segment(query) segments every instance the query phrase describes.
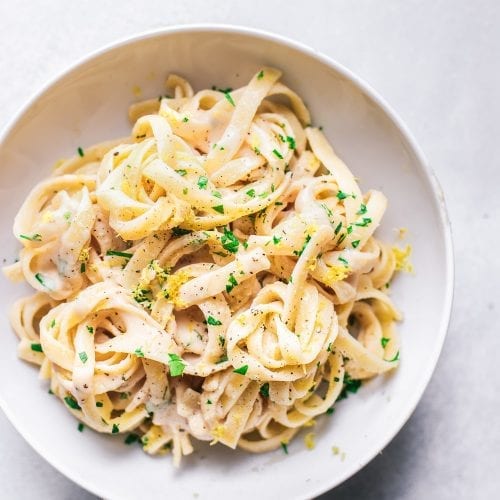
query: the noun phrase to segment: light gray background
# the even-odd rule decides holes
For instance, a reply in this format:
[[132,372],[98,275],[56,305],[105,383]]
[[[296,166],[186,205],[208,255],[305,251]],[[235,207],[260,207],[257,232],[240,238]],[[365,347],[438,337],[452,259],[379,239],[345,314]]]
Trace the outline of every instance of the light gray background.
[[[24,101],[44,83],[84,54],[114,40],[143,30],[180,23],[221,22],[258,27],[292,37],[326,53],[365,79],[392,105],[414,133],[443,186],[453,227],[456,261],[455,303],[450,330],[437,370],[417,410],[395,440],[362,471],[329,494],[327,498],[420,499],[490,499],[500,495],[500,474],[494,470],[500,456],[498,373],[500,337],[496,320],[500,306],[500,267],[497,249],[500,229],[500,167],[498,147],[500,143],[500,3],[496,0],[348,0],[336,1],[216,0],[98,1],[0,0],[0,126],[4,125]],[[88,499],[95,498],[59,474],[28,446],[0,412],[0,497],[4,499]]]

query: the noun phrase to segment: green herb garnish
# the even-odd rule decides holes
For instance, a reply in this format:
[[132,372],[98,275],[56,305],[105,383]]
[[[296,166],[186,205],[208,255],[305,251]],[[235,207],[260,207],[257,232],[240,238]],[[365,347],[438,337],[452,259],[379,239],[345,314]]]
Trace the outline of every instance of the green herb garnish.
[[222,322],[213,317],[214,316],[209,315],[207,318],[207,324],[213,326],[218,326],[222,325]]
[[238,374],[245,375],[247,373],[248,369],[248,365],[244,365],[238,368],[233,370],[233,372]]
[[20,238],[32,241],[41,241],[42,238],[40,234],[36,233],[32,235],[31,236],[22,234],[19,235]]
[[367,208],[365,204],[362,203],[360,206],[360,210],[357,213],[357,215],[363,215],[367,212]]
[[257,78],[258,80],[262,79],[264,76],[264,71],[262,70],[258,73]]
[[273,234],[273,238],[272,238],[274,245],[278,245],[282,239],[282,237],[278,237],[274,235]]
[[256,193],[255,194],[255,189],[251,188],[253,189],[249,189],[246,193],[249,197],[254,198]]
[[169,353],[168,352],[169,359],[168,363],[170,368],[170,375],[173,377],[181,376],[183,373],[186,365],[184,363],[181,357],[180,358],[177,354]]
[[276,149],[272,149],[274,150],[272,151],[275,156],[280,159],[283,159],[283,157],[281,153]]
[[84,424],[80,422],[78,425],[78,430],[79,432],[83,432],[84,428]]
[[260,388],[259,393],[264,397],[269,397],[269,383],[264,383]]
[[82,147],[78,147],[77,151],[80,157],[84,157],[84,149],[83,151]]
[[224,206],[222,205],[219,205],[211,207],[217,212],[221,214],[224,214]]
[[199,189],[203,189],[203,190],[207,188],[208,181],[208,177],[204,176],[200,176],[197,183],[199,188]]
[[125,252],[113,250],[108,250],[106,253],[107,256],[117,256],[129,259],[133,257],[133,255],[134,254]]
[[128,434],[124,440],[124,443],[128,445],[132,444],[139,441],[140,438],[139,435],[132,433],[133,434]]
[[31,350],[37,352],[43,353],[43,349],[40,343],[32,343],[31,346]]
[[72,409],[77,410],[81,410],[81,407],[73,396],[66,396],[64,399],[65,403]]
[[383,337],[380,339],[381,345],[384,349],[385,349],[385,348],[389,342],[391,340],[388,338]]
[[351,243],[353,248],[357,248],[359,246],[360,242],[360,240],[356,240]]
[[185,176],[187,173],[188,172],[184,169],[179,169],[175,171],[181,176]]
[[304,251],[307,245],[311,239],[311,235],[307,235],[303,245],[301,249],[299,251],[295,250],[292,252],[296,255],[300,257]]
[[142,347],[138,347],[140,348],[135,349],[134,354],[138,357],[143,358],[144,356],[144,352],[142,351]]
[[227,90],[223,91],[225,97],[232,106],[235,107],[235,103],[231,95],[230,90],[225,89]]
[[283,442],[280,443],[280,444],[284,452],[284,453],[288,455],[288,448],[287,443]]
[[120,433],[119,432],[119,425],[117,424],[113,424],[112,429],[112,434]]
[[238,283],[233,274],[231,273],[228,279],[228,283],[226,285],[226,292],[229,293],[233,290],[234,287],[238,285]]
[[233,232],[224,228],[224,233],[222,237],[221,238],[221,243],[224,249],[232,253],[236,253],[238,251],[239,245],[239,241],[236,237]]
[[355,226],[362,227],[366,227],[373,221],[371,220],[373,219],[364,217],[362,220],[362,222],[355,223]]
[[81,353],[80,351],[78,355],[82,363],[86,363],[88,359],[88,357],[87,353],[82,351]]
[[296,142],[294,138],[290,136],[287,136],[286,138],[287,144],[288,142],[289,147],[291,150],[295,150],[296,148]]

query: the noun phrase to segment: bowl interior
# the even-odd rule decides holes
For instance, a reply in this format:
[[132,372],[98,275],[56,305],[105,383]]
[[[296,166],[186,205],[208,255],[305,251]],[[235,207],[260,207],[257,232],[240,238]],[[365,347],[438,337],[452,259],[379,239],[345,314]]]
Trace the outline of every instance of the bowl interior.
[[[259,498],[283,497],[292,498],[310,497],[332,487],[351,475],[381,450],[405,422],[423,392],[437,360],[446,329],[451,297],[451,262],[448,233],[442,205],[418,152],[382,104],[345,72],[306,50],[272,37],[234,29],[200,28],[173,30],[134,39],[97,54],[64,75],[33,100],[8,131],[0,148],[0,191],[3,208],[0,212],[0,228],[3,243],[0,256],[4,263],[13,263],[18,248],[11,231],[14,216],[33,184],[48,174],[55,160],[75,154],[78,147],[129,134],[127,106],[136,99],[134,87],[139,86],[143,98],[164,94],[163,82],[170,71],[187,77],[196,90],[214,85],[236,87],[243,85],[262,63],[280,68],[284,73],[284,82],[303,97],[317,126],[321,124],[335,148],[360,181],[363,190],[374,188],[384,191],[390,203],[378,236],[390,242],[396,241],[396,228],[406,227],[409,231],[406,241],[412,244],[415,275],[399,275],[391,287],[392,297],[406,319],[398,326],[402,336],[401,365],[395,374],[367,382],[357,394],[338,404],[334,415],[316,419],[317,447],[308,452],[300,436],[290,445],[288,457],[280,450],[259,456],[201,444],[196,453],[184,461],[180,470],[174,470],[169,457],[149,458],[138,448],[124,446],[122,437],[104,437],[88,429],[79,434],[76,420],[48,393],[46,384],[38,380],[36,369],[16,359],[16,339],[8,324],[7,310],[17,297],[30,292],[27,286],[12,284],[0,278],[2,301],[1,328],[0,401],[8,416],[29,442],[58,469],[88,489],[106,498],[138,498],[142,493],[155,498],[173,490],[184,498],[197,493],[204,498],[238,497],[250,494]],[[332,455],[332,446],[338,446],[345,455]]]

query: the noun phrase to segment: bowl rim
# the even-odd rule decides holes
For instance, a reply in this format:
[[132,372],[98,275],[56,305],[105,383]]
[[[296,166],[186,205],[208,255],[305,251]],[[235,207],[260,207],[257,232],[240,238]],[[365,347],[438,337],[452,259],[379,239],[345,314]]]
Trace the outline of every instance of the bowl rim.
[[[32,94],[5,125],[0,132],[0,147],[23,116],[54,85],[84,64],[113,50],[144,40],[166,35],[172,35],[180,33],[197,33],[206,32],[243,35],[277,43],[300,52],[331,68],[348,80],[371,99],[386,115],[407,142],[416,159],[437,203],[444,244],[446,266],[445,271],[446,278],[444,304],[436,337],[437,341],[436,346],[429,356],[431,362],[426,372],[422,373],[419,384],[408,399],[406,412],[401,420],[383,435],[375,449],[369,449],[348,469],[342,474],[331,479],[326,476],[324,481],[311,489],[308,494],[312,499],[340,485],[362,469],[380,453],[394,438],[401,430],[415,410],[423,395],[435,370],[447,334],[452,310],[454,287],[454,257],[451,225],[445,202],[444,193],[436,176],[415,138],[406,125],[391,106],[364,80],[340,63],[318,50],[286,36],[257,28],[227,23],[184,23],[171,26],[149,29],[117,39],[84,55],[49,78],[41,87]],[[66,466],[65,462],[54,457],[47,457],[44,451],[31,437],[30,431],[22,427],[16,420],[8,405],[0,393],[0,408],[13,426],[30,446],[45,460],[58,471],[75,483],[90,492],[102,498],[110,497],[104,488],[90,482],[76,471]]]

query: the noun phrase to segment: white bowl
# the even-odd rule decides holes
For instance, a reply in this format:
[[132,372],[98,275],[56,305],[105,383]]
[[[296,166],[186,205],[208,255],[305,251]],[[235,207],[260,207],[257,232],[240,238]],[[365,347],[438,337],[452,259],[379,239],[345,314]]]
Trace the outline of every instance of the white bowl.
[[[299,437],[289,445],[289,456],[280,451],[259,455],[205,446],[184,461],[180,470],[174,470],[170,457],[150,458],[137,447],[124,446],[122,437],[102,436],[88,429],[79,434],[76,421],[58,401],[48,394],[46,384],[38,381],[36,369],[16,358],[17,341],[8,324],[7,310],[17,297],[26,293],[29,288],[0,280],[3,310],[1,316],[0,405],[20,433],[50,463],[81,486],[104,498],[161,498],[173,493],[182,499],[198,495],[203,498],[303,498],[315,496],[335,486],[359,470],[389,443],[411,414],[430,379],[444,341],[451,308],[453,284],[451,235],[441,190],[410,133],[384,101],[349,71],[319,53],[290,40],[251,29],[223,26],[185,26],[146,33],[115,44],[89,56],[49,84],[25,106],[3,133],[0,149],[0,174],[2,247],[0,257],[13,262],[18,246],[10,232],[14,216],[31,187],[46,175],[57,158],[74,155],[78,147],[129,134],[127,106],[134,101],[133,88],[139,85],[145,98],[163,93],[163,82],[170,71],[186,76],[196,89],[213,85],[237,87],[244,84],[262,63],[283,69],[285,82],[302,96],[312,112],[314,124],[323,125],[327,135],[366,190],[371,187],[384,191],[390,204],[378,236],[394,242],[395,228],[408,227],[416,275],[399,275],[391,288],[393,299],[406,316],[399,328],[402,338],[401,365],[393,376],[380,377],[364,385],[357,394],[338,404],[334,415],[318,418],[316,449],[308,451]],[[334,444],[345,454],[332,454]]]

